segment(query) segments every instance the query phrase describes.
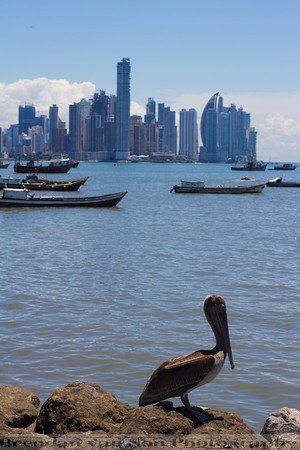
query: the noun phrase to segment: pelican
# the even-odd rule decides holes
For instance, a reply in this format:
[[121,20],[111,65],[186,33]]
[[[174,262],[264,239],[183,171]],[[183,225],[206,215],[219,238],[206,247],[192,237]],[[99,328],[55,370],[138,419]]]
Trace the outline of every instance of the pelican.
[[210,350],[198,350],[190,354],[174,358],[164,362],[154,371],[143,391],[139,399],[139,406],[144,406],[162,401],[163,400],[174,397],[180,397],[182,402],[188,411],[201,422],[206,422],[208,414],[200,408],[194,409],[190,404],[188,397],[188,393],[195,388],[208,383],[216,377],[222,368],[227,354],[231,365],[231,369],[234,369],[234,365],[229,334],[225,300],[219,296],[213,294],[206,297],[204,301],[204,312],[207,320],[210,325],[215,336],[216,344],[214,348]]

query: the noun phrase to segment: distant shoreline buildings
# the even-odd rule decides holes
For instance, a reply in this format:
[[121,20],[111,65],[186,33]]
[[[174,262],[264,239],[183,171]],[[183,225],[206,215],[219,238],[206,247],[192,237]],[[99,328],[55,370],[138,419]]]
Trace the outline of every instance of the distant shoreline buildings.
[[194,108],[188,110],[182,109],[179,113],[179,133],[177,129],[175,112],[163,103],[158,103],[150,97],[146,106],[146,113],[144,117],[136,115],[130,116],[130,81],[131,67],[129,58],[123,58],[117,65],[117,94],[108,95],[102,90],[95,93],[90,100],[84,99],[69,106],[69,131],[59,116],[59,107],[54,104],[49,107],[49,115],[37,116],[35,107],[31,104],[19,105],[18,122],[5,129],[0,128],[0,154],[15,158],[51,156],[55,154],[67,154],[74,159],[99,161],[128,160],[132,155],[141,156],[149,156],[152,160],[167,161],[178,159],[182,161],[221,162],[244,160],[250,155],[256,160],[256,140],[257,132],[250,125],[250,114],[245,112],[241,106],[238,110],[233,104],[228,107],[223,106],[223,98],[217,93],[210,98],[203,111],[200,122],[200,133],[203,145],[199,148],[199,136],[197,112]]

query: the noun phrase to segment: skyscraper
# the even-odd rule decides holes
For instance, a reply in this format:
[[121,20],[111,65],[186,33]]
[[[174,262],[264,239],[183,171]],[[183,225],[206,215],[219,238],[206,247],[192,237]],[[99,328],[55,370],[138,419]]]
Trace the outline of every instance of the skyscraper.
[[256,146],[257,132],[254,127],[251,127],[249,131],[249,156],[250,154],[254,161],[257,157],[256,149]]
[[95,93],[91,101],[91,106],[89,122],[89,129],[90,137],[89,150],[94,153],[95,158],[101,160],[105,160],[109,158],[106,151],[104,127],[108,119],[108,105],[109,97],[105,93],[105,91],[100,90],[100,93]]
[[181,156],[185,156],[191,159],[196,159],[198,151],[198,136],[197,117],[197,113],[195,109],[185,110],[183,108],[180,112],[179,133],[179,153]]
[[83,153],[87,151],[87,125],[86,120],[90,113],[90,103],[84,99],[79,102],[69,106],[69,153],[76,159],[82,159],[86,156]]
[[28,134],[28,129],[35,125],[36,123],[36,110],[34,106],[29,104],[25,104],[24,106],[19,105],[19,115],[18,113],[19,121],[18,120],[19,128],[19,134],[23,133]]
[[244,111],[242,107],[237,110],[236,106],[232,104],[228,107],[223,107],[223,98],[217,93],[210,98],[203,111],[201,119],[201,135],[203,146],[200,150],[200,156],[199,160],[202,162],[226,162],[228,159],[234,161],[246,159],[249,154],[256,156],[256,133],[254,128],[250,137],[250,114]]
[[151,121],[156,119],[156,103],[153,98],[148,98],[148,102],[146,106],[146,114],[144,118],[146,124],[149,124]]
[[50,152],[55,151],[56,151],[56,140],[58,125],[59,121],[58,114],[58,109],[57,105],[53,104],[49,109],[49,148]]
[[219,93],[217,92],[210,98],[205,107],[202,114],[201,119],[201,123],[200,127],[202,143],[204,148],[206,147],[206,138],[207,118],[207,111],[211,109],[216,110],[217,108],[218,99]]
[[159,153],[176,154],[177,152],[177,127],[175,124],[175,111],[171,111],[169,107],[165,107],[165,103],[158,103],[158,122],[160,127],[159,144]]
[[131,70],[129,58],[123,58],[122,61],[117,63],[117,90],[116,125],[116,159],[129,159],[130,153],[130,72]]

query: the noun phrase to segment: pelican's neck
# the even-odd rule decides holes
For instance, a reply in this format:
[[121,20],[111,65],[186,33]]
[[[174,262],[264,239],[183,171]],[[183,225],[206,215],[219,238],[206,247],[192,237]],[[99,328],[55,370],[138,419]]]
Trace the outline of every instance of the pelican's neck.
[[223,351],[225,356],[226,356],[227,352],[226,345],[225,343],[223,334],[217,325],[209,318],[207,318],[215,337],[216,344],[214,348],[213,347],[213,351],[217,353],[217,352],[221,350]]

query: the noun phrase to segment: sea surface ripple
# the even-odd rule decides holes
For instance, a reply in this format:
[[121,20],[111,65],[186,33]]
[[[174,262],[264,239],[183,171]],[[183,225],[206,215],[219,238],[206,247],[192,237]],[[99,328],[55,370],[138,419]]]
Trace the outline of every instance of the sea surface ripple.
[[[116,395],[118,399],[134,406],[149,376],[156,367],[167,359],[214,345],[213,335],[203,313],[203,299],[210,293],[216,293],[224,297],[227,303],[235,371],[226,363],[218,378],[189,395],[193,404],[235,411],[251,426],[259,431],[269,413],[282,406],[299,408],[300,322],[299,318],[300,216],[299,201],[300,189],[266,188],[261,195],[188,195],[170,194],[170,188],[182,179],[203,179],[209,184],[236,184],[240,174],[230,172],[230,165],[212,164],[139,164],[82,163],[67,175],[57,175],[52,177],[74,179],[89,174],[90,178],[77,195],[94,195],[129,190],[117,208],[101,209],[4,209],[0,211],[1,239],[0,384],[18,385],[33,390],[43,403],[55,389],[75,380],[95,382]],[[252,173],[258,182],[267,180],[270,172]],[[300,179],[299,166],[294,173],[284,176],[290,179]]]

